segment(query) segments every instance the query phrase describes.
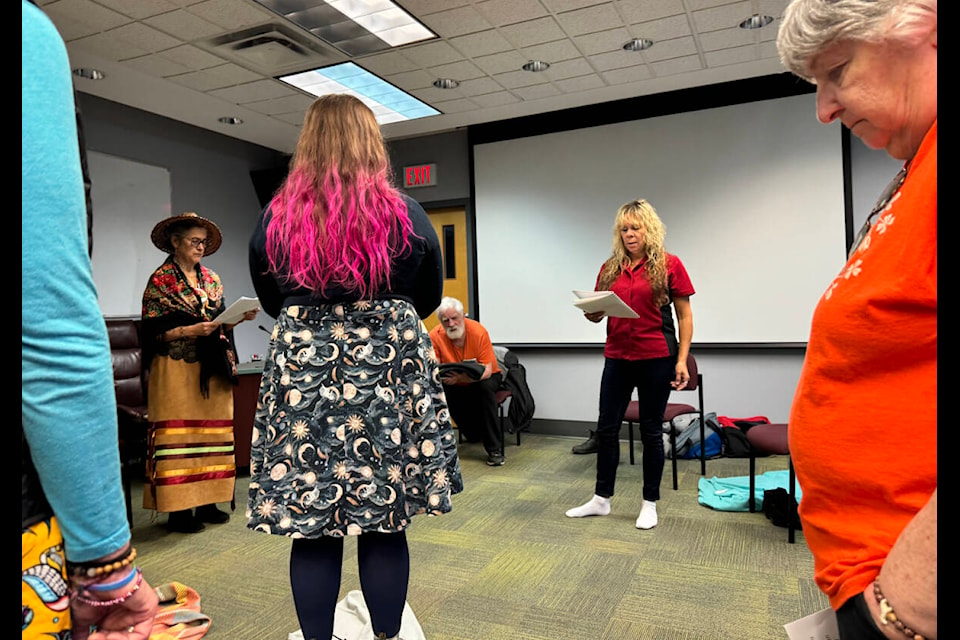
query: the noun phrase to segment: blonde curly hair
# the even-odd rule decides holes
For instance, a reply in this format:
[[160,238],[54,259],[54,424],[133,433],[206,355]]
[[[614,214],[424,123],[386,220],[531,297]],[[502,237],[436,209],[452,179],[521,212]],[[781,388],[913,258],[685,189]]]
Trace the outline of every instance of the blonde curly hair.
[[613,227],[612,253],[603,266],[599,280],[599,290],[608,290],[624,270],[630,266],[631,260],[621,236],[621,229],[624,225],[638,224],[644,232],[644,250],[647,259],[645,271],[645,275],[653,291],[655,306],[661,307],[670,303],[667,278],[667,254],[664,247],[665,227],[651,204],[642,198],[622,205],[618,210]]

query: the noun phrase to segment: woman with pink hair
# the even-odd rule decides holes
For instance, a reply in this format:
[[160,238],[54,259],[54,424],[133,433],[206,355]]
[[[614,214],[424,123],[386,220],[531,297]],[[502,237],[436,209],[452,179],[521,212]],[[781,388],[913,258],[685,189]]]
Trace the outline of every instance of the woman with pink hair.
[[291,584],[301,629],[306,640],[330,639],[339,592],[344,536],[357,535],[360,584],[377,638],[396,638],[399,632],[409,576],[409,554],[404,531],[415,514],[442,514],[451,510],[451,496],[463,489],[455,441],[430,339],[420,318],[437,308],[443,287],[439,241],[422,207],[391,185],[388,157],[373,111],[351,95],[321,96],[308,110],[288,176],[262,214],[250,243],[250,272],[263,309],[276,318],[260,390],[252,440],[248,528],[293,538],[290,562]]

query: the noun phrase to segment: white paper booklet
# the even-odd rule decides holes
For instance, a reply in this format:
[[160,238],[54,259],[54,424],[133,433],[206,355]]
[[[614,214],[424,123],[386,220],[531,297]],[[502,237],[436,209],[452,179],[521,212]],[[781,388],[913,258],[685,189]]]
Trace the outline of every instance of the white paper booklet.
[[602,311],[607,317],[632,318],[640,317],[627,304],[612,291],[597,291],[573,290],[574,295],[578,298],[573,304],[578,308],[586,312],[593,312]]
[[242,296],[212,321],[219,324],[235,324],[241,320],[246,312],[260,309],[259,299],[255,297],[251,298]]

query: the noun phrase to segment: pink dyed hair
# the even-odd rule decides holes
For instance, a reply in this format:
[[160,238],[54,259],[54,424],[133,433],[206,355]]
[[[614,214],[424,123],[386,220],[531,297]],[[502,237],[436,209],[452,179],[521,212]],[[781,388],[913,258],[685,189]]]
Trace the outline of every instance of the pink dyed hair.
[[359,100],[344,93],[320,97],[308,109],[296,150],[291,160],[289,174],[271,201],[266,248],[271,271],[297,286],[322,293],[331,285],[358,292],[363,299],[388,289],[390,283],[391,260],[409,249],[412,225],[399,192],[390,182],[390,168],[384,143],[374,113]]

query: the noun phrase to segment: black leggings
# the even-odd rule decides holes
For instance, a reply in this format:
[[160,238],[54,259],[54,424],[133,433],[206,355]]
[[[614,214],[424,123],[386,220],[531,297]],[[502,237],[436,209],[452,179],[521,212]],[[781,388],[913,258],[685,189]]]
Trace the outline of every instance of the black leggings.
[[[290,558],[290,577],[296,611],[305,640],[328,640],[333,636],[334,615],[340,588],[343,551],[343,538],[325,537],[314,539],[293,539]],[[363,533],[358,538],[358,561],[361,590],[370,614],[374,634],[384,633],[387,638],[398,636],[407,592],[409,573],[409,552],[404,532],[390,533]]]

